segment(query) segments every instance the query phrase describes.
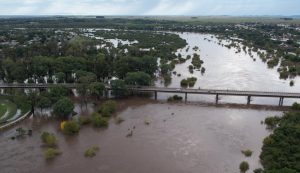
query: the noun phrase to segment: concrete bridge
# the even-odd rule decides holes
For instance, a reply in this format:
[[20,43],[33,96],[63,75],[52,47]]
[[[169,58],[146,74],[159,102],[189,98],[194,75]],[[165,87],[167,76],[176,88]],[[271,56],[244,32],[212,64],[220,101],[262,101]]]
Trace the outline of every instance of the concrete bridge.
[[[279,106],[282,106],[284,98],[300,98],[300,93],[277,92],[256,91],[252,91],[230,90],[226,90],[204,89],[197,89],[175,88],[153,87],[146,87],[128,86],[128,90],[132,91],[143,92],[153,92],[154,94],[154,98],[157,99],[158,92],[159,93],[165,93],[184,94],[185,96],[185,100],[186,102],[188,98],[188,94],[194,94],[211,95],[215,95],[215,101],[217,105],[220,99],[218,98],[222,95],[235,96],[243,96],[247,97],[247,104],[249,105],[251,102],[251,98],[254,97],[261,97],[278,98],[279,100]],[[44,89],[57,85],[55,84],[0,84],[0,89],[18,88],[23,89]],[[80,84],[58,84],[70,88],[74,89]],[[106,87],[107,90],[112,90],[112,89],[108,84]]]

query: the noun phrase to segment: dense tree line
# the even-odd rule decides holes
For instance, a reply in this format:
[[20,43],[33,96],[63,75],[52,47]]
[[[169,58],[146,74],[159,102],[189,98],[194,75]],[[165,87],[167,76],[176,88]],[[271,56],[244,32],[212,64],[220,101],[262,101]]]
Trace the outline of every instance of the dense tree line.
[[[81,29],[52,29],[47,28],[43,29],[13,29],[1,30],[3,34],[0,39],[1,43],[0,52],[0,79],[8,83],[16,82],[21,83],[27,82],[30,83],[86,83],[82,81],[88,79],[88,82],[105,82],[113,76],[123,80],[129,72],[144,72],[150,76],[152,81],[154,74],[158,69],[157,58],[165,59],[164,63],[177,57],[174,53],[177,49],[185,46],[186,42],[177,35],[171,34],[152,32],[113,31],[97,31],[96,35],[91,36],[87,36],[88,31]],[[117,47],[105,40],[110,38],[128,40],[137,40],[138,42],[132,45],[122,45],[120,42]],[[100,36],[104,39],[96,39],[95,36]],[[144,49],[149,47],[149,51]]]
[[282,118],[277,117],[271,118],[267,118],[266,122],[271,127],[275,128],[273,134],[264,139],[263,145],[262,152],[260,156],[262,165],[263,165],[266,173],[295,173],[300,172],[300,139],[300,112],[290,112],[285,114]]

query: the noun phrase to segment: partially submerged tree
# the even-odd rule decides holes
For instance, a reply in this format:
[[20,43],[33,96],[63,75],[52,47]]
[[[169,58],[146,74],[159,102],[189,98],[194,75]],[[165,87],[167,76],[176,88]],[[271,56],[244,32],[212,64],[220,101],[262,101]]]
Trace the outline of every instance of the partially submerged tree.
[[63,119],[67,119],[72,112],[73,112],[74,106],[73,102],[69,99],[67,98],[63,98],[59,100],[54,104],[53,108],[53,112],[58,116]]
[[103,96],[103,93],[105,89],[105,85],[103,83],[97,82],[93,82],[95,83],[91,83],[89,86],[89,89],[90,95],[95,96],[96,96],[98,100]]

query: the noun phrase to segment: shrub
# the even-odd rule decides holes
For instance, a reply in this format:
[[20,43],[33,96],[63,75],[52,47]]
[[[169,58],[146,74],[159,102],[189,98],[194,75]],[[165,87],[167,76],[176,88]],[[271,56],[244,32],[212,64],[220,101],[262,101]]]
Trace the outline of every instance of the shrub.
[[181,82],[181,86],[183,87],[187,87],[188,85],[188,81],[185,79],[184,78]]
[[108,119],[99,115],[100,114],[94,113],[93,112],[91,119],[91,123],[92,121],[93,126],[98,127],[107,127],[108,125]]
[[194,86],[197,80],[197,78],[193,77],[185,79],[184,78],[181,82],[181,86],[184,87],[188,87],[186,86],[193,87]]
[[195,84],[197,80],[197,78],[193,77],[187,79],[189,87],[193,87]]
[[293,102],[292,109],[295,110],[300,110],[300,103],[299,105],[296,101],[294,104]]
[[61,154],[61,152],[57,149],[52,148],[48,148],[44,153],[45,158],[48,160],[53,159],[57,156]]
[[176,101],[181,101],[184,99],[180,96],[176,95],[169,97],[167,101],[169,102]]
[[241,162],[239,167],[241,172],[244,173],[249,170],[249,166],[248,162],[244,161],[242,162]]
[[97,146],[93,146],[95,147],[92,147],[86,150],[84,154],[85,157],[94,157],[95,156],[97,151],[99,151],[99,147]]
[[265,123],[268,127],[269,128],[275,128],[279,122],[280,121],[280,117],[274,116],[276,117],[267,117],[264,122],[265,122]]
[[194,66],[193,65],[189,65],[188,68],[190,73],[193,73],[194,71]]
[[47,146],[52,147],[56,146],[57,142],[57,140],[54,134],[53,133],[43,132],[41,136],[41,138],[44,144],[45,143]]
[[67,121],[64,125],[62,129],[65,134],[69,135],[73,135],[78,133],[80,129],[80,127],[78,123],[74,121]]
[[206,69],[203,67],[202,66],[201,71],[202,74],[205,73]]
[[251,157],[251,156],[253,152],[251,150],[247,149],[248,150],[242,150],[241,152],[247,157]]
[[91,118],[89,117],[80,116],[78,120],[79,124],[82,125],[86,125],[91,123]]
[[118,104],[114,101],[110,100],[105,102],[104,102],[101,107],[100,111],[102,115],[102,116],[106,117],[110,117],[113,113],[115,113],[117,105]]

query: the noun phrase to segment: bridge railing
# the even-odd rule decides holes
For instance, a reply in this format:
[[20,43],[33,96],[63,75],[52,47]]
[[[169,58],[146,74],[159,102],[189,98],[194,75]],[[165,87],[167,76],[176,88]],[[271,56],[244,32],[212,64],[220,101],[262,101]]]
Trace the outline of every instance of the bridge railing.
[[[288,92],[268,91],[260,91],[248,90],[222,89],[210,89],[202,88],[198,89],[190,88],[170,88],[164,87],[144,86],[134,86],[130,85],[126,88],[133,90],[149,90],[158,91],[158,93],[160,89],[161,91],[180,92],[200,92],[198,93],[204,92],[208,93],[227,94],[233,93],[248,94],[255,94],[280,95],[285,95],[290,96],[295,95],[299,97],[300,93]],[[50,84],[24,84],[18,83],[20,84],[14,84],[2,83],[1,85],[0,83],[0,88],[28,88],[41,88],[45,87],[46,88],[51,87],[56,85],[60,85],[72,88],[77,88],[75,87],[81,84],[71,83]],[[108,89],[112,89],[110,85],[108,85],[104,86]]]

